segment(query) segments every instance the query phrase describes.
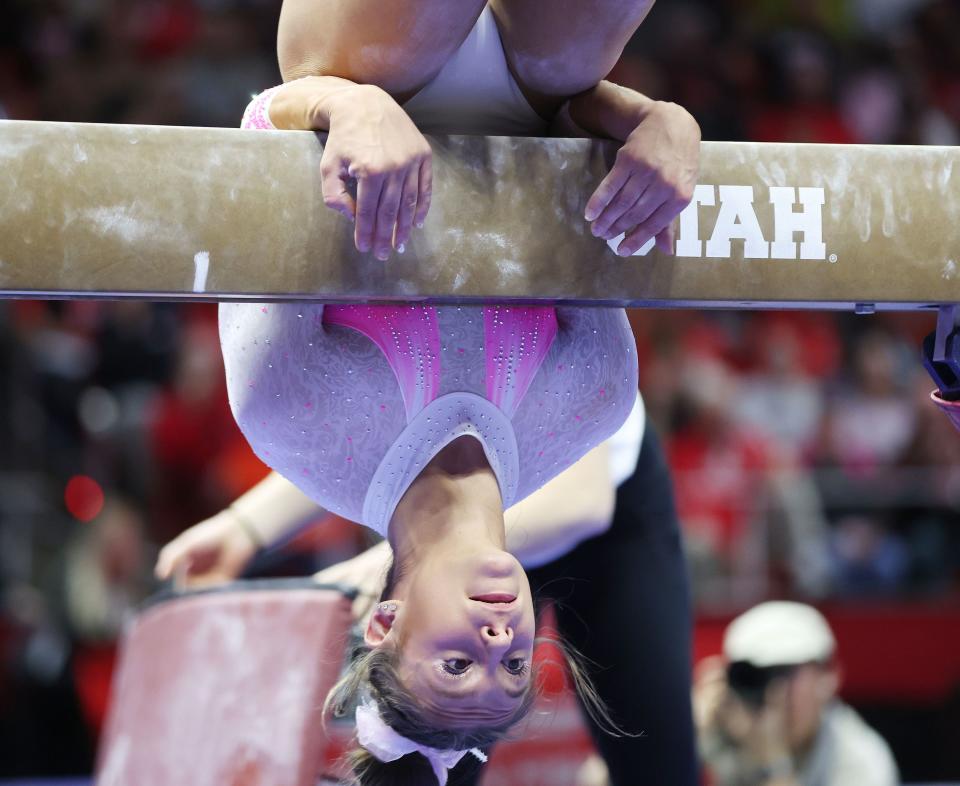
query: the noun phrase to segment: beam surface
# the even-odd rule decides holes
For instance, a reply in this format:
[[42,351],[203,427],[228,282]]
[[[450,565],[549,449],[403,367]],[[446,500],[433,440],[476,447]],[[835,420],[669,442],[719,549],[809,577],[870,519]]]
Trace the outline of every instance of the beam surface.
[[623,260],[591,233],[581,213],[615,149],[610,143],[582,140],[491,137],[433,137],[435,184],[433,205],[424,230],[415,230],[405,255],[383,263],[352,248],[352,224],[323,206],[319,176],[322,136],[310,133],[0,121],[0,297],[67,297],[175,299],[424,300],[438,303],[501,300],[685,306],[848,308],[922,308],[960,301],[960,149],[705,142],[697,200],[683,213],[676,257],[655,252]]

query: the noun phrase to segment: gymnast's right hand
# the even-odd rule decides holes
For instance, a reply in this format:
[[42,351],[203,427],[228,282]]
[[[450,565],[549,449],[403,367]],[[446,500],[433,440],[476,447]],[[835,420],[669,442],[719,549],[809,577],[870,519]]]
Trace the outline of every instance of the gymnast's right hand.
[[[357,84],[337,77],[320,76],[301,79],[287,84],[272,99],[270,114],[276,128],[328,130],[329,134],[321,161],[323,197],[326,205],[355,221],[355,245],[360,252],[373,251],[379,260],[387,260],[393,247],[402,253],[414,225],[422,226],[430,206],[432,183],[432,151],[429,144],[406,113],[389,94],[377,86]],[[350,193],[353,180],[356,184],[356,198]]]
[[238,577],[256,553],[258,547],[231,509],[227,508],[214,516],[195,525],[164,546],[159,555],[155,568],[155,576],[161,580],[172,579],[179,589],[195,589],[223,584],[231,581]]

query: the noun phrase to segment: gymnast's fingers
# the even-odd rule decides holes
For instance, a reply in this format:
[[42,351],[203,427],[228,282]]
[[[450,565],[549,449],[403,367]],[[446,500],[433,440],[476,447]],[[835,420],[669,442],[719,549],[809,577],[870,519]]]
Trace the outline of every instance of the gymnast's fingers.
[[647,188],[639,197],[636,202],[623,213],[609,228],[606,233],[608,237],[615,237],[636,227],[648,220],[659,207],[662,202],[654,192],[654,188]]
[[614,237],[618,234],[611,231],[614,224],[633,206],[643,197],[648,185],[649,180],[647,176],[636,172],[627,181],[602,212],[593,224],[592,231],[594,235],[606,239]]
[[406,173],[400,202],[395,241],[395,246],[399,252],[403,253],[405,245],[411,233],[418,202],[419,176],[419,167],[411,167]]
[[642,247],[651,239],[657,236],[668,228],[678,212],[673,203],[668,203],[661,206],[649,219],[626,234],[625,238],[620,244],[617,250],[618,255],[625,256],[630,256]]
[[593,193],[586,206],[584,216],[587,221],[592,222],[599,218],[606,208],[630,178],[630,170],[615,164]]
[[327,207],[340,213],[352,221],[355,217],[356,205],[346,186],[346,167],[343,162],[338,160],[333,156],[327,156],[325,151],[320,164],[322,193],[324,202]]
[[351,172],[358,178],[355,235],[355,243],[358,250],[363,253],[370,251],[373,247],[379,201],[384,182],[384,177],[375,175],[367,175],[362,172]]
[[662,253],[672,255],[674,252],[676,240],[676,224],[672,222],[667,228],[658,234],[656,240],[657,246]]
[[374,237],[374,252],[377,258],[384,262],[389,258],[400,210],[403,187],[403,183],[399,174],[393,174],[385,180],[381,193],[377,210],[376,227]]
[[191,562],[192,540],[189,530],[167,544],[161,549],[154,569],[155,577],[161,581],[170,579],[177,575],[189,571]]
[[[674,254],[677,231],[677,224],[675,220],[686,207],[689,201],[684,195],[674,192],[669,200],[664,203],[661,207],[647,222],[654,230],[658,247],[664,254]],[[666,225],[659,230],[655,229],[665,221]]]
[[432,154],[426,156],[419,168],[418,200],[415,218],[415,223],[418,228],[422,228],[431,204],[432,196],[433,177],[432,168]]
[[160,552],[154,570],[154,574],[157,579],[162,581],[168,579],[173,573],[182,555],[180,549],[176,548],[176,540],[163,547]]

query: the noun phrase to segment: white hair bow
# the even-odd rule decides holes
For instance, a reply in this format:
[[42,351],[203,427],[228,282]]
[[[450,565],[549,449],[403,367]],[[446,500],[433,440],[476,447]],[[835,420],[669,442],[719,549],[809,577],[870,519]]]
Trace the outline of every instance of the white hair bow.
[[359,744],[381,762],[391,762],[411,753],[419,753],[427,759],[431,766],[440,786],[446,786],[449,770],[456,766],[468,752],[482,762],[488,761],[486,755],[477,748],[462,751],[437,749],[417,743],[401,735],[385,723],[381,717],[376,702],[371,699],[366,699],[356,708],[356,722],[357,736]]

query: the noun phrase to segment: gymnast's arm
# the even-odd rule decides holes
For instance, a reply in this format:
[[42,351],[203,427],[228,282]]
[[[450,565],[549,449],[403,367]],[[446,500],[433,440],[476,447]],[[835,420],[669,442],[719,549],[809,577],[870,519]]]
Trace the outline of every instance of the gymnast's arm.
[[573,465],[532,494],[505,511],[506,547],[526,568],[539,567],[569,552],[581,542],[606,530],[612,521],[615,505],[616,492],[610,469],[609,443],[604,442],[592,450]]
[[701,134],[696,120],[684,109],[676,104],[653,100],[631,89],[602,80],[596,86],[573,97],[562,107],[551,130],[554,135],[592,136],[622,141],[614,166],[587,203],[585,218],[593,223],[593,234],[608,240],[627,233],[617,252],[625,256],[632,254],[655,236],[662,251],[672,253],[674,234],[672,222],[691,200],[698,177]]
[[279,474],[271,472],[267,477],[236,500],[223,511],[183,532],[161,549],[154,572],[160,580],[175,579],[178,584],[191,589],[225,583],[238,577],[259,549],[275,544],[292,535],[301,527],[317,519],[324,512],[315,503]]

